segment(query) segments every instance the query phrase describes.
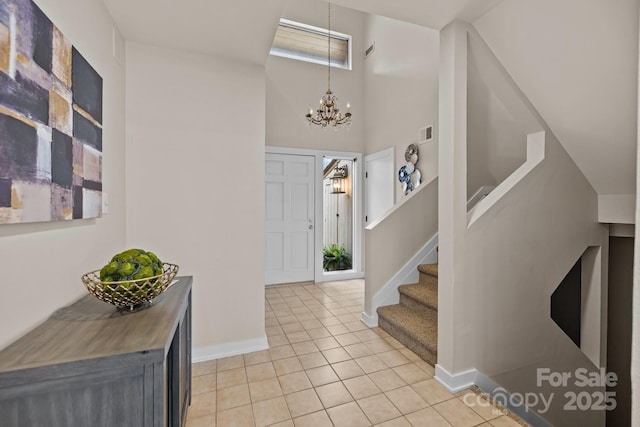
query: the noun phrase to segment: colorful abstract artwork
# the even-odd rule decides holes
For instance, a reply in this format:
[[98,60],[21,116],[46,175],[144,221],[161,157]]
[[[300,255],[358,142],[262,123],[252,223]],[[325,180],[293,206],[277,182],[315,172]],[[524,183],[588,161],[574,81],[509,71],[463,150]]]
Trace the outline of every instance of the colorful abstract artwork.
[[102,205],[102,78],[62,33],[31,0],[1,0],[0,5],[0,224],[79,219],[100,217]]

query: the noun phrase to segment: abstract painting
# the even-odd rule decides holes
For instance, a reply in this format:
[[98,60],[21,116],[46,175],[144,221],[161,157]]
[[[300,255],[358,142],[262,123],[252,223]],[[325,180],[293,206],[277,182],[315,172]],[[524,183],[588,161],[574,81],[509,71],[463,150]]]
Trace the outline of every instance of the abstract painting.
[[61,32],[32,0],[1,0],[0,5],[0,224],[79,219],[100,217],[102,212],[102,78]]

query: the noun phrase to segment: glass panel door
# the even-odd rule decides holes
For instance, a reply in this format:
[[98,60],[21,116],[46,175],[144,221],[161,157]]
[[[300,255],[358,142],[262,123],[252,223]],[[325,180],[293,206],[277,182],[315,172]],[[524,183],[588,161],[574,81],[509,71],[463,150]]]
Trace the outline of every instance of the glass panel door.
[[324,272],[352,270],[353,266],[354,236],[354,212],[352,176],[353,172],[353,160],[347,159],[325,158],[323,162],[323,263]]

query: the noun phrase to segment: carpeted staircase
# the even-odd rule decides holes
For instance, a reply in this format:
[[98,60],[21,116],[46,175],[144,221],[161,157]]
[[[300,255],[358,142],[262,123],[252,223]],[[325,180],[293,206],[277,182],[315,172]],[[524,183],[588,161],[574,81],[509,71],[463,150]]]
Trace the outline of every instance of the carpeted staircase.
[[430,364],[435,365],[437,358],[437,318],[438,296],[438,264],[423,264],[418,266],[420,277],[419,283],[399,286],[398,290],[400,294],[400,304],[380,307],[377,309],[379,326]]

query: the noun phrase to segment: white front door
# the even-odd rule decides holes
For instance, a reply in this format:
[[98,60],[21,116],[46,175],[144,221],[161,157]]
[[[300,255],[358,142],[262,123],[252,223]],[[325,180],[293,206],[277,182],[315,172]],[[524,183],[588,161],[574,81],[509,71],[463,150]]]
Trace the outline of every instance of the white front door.
[[314,157],[308,156],[273,154],[267,153],[265,167],[265,190],[266,200],[265,219],[266,241],[265,284],[272,284],[309,281],[314,280],[314,226],[315,222],[314,209],[314,182]]

